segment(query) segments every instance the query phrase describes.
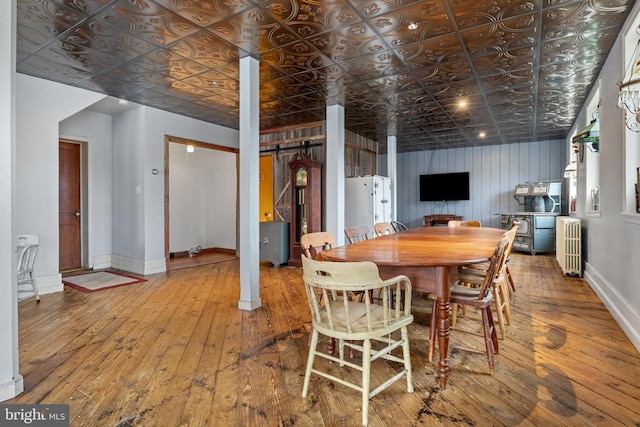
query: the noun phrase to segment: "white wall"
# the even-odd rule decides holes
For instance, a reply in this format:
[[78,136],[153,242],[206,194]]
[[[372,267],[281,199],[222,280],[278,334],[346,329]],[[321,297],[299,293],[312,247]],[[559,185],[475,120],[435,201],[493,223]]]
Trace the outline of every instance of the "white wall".
[[63,290],[59,271],[58,206],[58,185],[59,173],[58,169],[59,123],[69,117],[101,99],[104,95],[20,74],[16,74],[16,210],[17,214],[15,230],[17,234],[39,234],[40,245],[34,269],[41,293]]
[[81,149],[87,150],[87,169],[88,174],[87,191],[87,202],[88,212],[83,212],[83,219],[86,220],[87,238],[84,242],[88,246],[87,250],[88,258],[84,266],[91,268],[105,268],[105,262],[109,262],[112,251],[112,214],[113,208],[112,197],[112,116],[85,110],[62,121],[59,127],[60,136],[67,139],[84,142]]
[[[164,271],[164,136],[169,135],[213,143],[234,148],[238,148],[238,131],[146,107],[126,111],[111,117],[111,130],[108,129],[108,118],[103,115],[82,110],[105,97],[103,95],[45,80],[19,74],[16,78],[17,110],[16,137],[16,234],[40,234],[40,249],[35,270],[42,293],[63,290],[59,270],[58,225],[58,142],[60,136],[87,141],[89,152],[89,229],[90,261],[101,265],[110,257],[111,266],[142,274]],[[235,210],[232,217],[220,218],[220,222],[236,225]],[[236,187],[232,186],[227,188],[235,198]],[[156,176],[150,172],[154,168],[160,171]],[[229,194],[225,193],[222,198],[229,199]]]
[[203,248],[215,248],[236,249],[236,224],[235,220],[236,204],[236,192],[228,190],[236,188],[237,177],[236,154],[224,151],[195,147],[194,153],[187,153],[185,144],[169,143],[169,154],[170,252],[188,251],[189,249],[199,245]]
[[[233,148],[239,148],[239,135],[237,130],[215,125],[156,109],[146,108],[147,112],[145,123],[145,169],[144,173],[145,183],[145,227],[146,249],[145,258],[149,263],[149,260],[164,259],[164,183],[161,174],[155,176],[151,174],[150,170],[157,167],[163,174],[164,168],[164,135],[170,135]],[[223,222],[236,225],[235,210],[232,217],[219,219]],[[237,188],[228,186],[227,190],[235,195]],[[235,247],[235,243],[230,247]]]
[[[621,80],[623,72],[622,49],[622,35],[613,47],[599,77],[600,81],[600,95],[602,102],[600,109],[600,199],[600,213],[585,213],[586,173],[586,163],[578,165],[578,212],[573,216],[581,218],[583,229],[583,256],[585,263],[585,278],[598,294],[637,349],[640,349],[640,289],[639,285],[640,265],[637,258],[640,253],[640,214],[624,213],[624,174],[625,156],[623,143],[625,130],[622,110],[617,108],[618,92],[617,82]],[[578,128],[582,128],[587,121],[586,106],[581,112],[570,135]],[[640,8],[638,3],[630,16],[630,20],[634,18]]]
[[[475,147],[403,153],[398,154],[397,216],[399,221],[410,227],[422,226],[424,215],[447,213],[460,215],[469,220],[479,220],[486,226],[499,227],[499,214],[523,210],[513,197],[515,185],[528,182],[539,181],[558,180],[562,179],[565,165],[565,142],[561,140]],[[419,202],[419,175],[426,174],[470,171],[470,201],[450,201],[445,203]],[[382,155],[378,161],[381,174],[386,173],[386,155]]]
[[16,186],[15,163],[16,138],[15,129],[15,61],[16,15],[15,2],[0,2],[0,402],[11,398],[23,391],[24,386],[22,377],[19,373],[18,340],[18,319],[16,269],[16,235],[15,231],[16,211],[15,194]]

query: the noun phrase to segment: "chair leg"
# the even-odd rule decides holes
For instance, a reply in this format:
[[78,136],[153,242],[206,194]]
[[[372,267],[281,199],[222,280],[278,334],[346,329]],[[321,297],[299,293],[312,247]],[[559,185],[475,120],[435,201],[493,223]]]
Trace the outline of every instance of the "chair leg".
[[503,309],[505,321],[506,324],[510,325],[510,296],[508,284],[503,280],[500,285],[501,285],[502,299],[503,305]]
[[370,383],[371,354],[371,341],[367,338],[363,343],[362,366],[363,370],[362,371],[362,425],[367,427],[368,421],[368,409],[369,405]]
[[307,396],[313,364],[314,362],[315,354],[318,342],[318,332],[314,329],[312,332],[311,344],[310,344],[308,357],[306,370],[305,375],[303,388],[302,395],[303,398]]
[[412,374],[412,369],[410,357],[410,349],[408,333],[408,328],[404,326],[401,330],[402,339],[404,340],[403,347],[403,354],[404,366],[406,371],[407,389],[408,393],[413,393]]
[[[451,317],[450,324],[451,328],[455,328],[455,327],[457,323],[457,317],[458,311],[460,307],[457,303],[452,303],[451,306]],[[464,311],[465,310],[464,314],[466,314],[466,310],[466,306],[462,305]]]
[[493,326],[491,319],[491,310],[490,306],[482,307],[483,328],[486,351],[489,367],[491,375],[494,375],[494,348],[497,344],[497,336],[495,341],[492,345],[492,334],[495,334],[495,330],[492,330]]
[[498,320],[499,328],[500,326],[501,339],[505,339],[505,325],[503,309],[503,304],[500,287],[501,285],[494,281],[492,285],[493,288],[494,298],[493,297],[496,307],[496,312]]
[[36,298],[36,302],[39,303],[40,303],[40,297],[36,282],[34,277],[33,276],[33,272],[30,272],[30,277],[33,290],[34,293]]
[[430,324],[429,349],[429,362],[432,362],[435,350],[435,346],[437,322],[437,300],[433,298],[432,309]]
[[508,265],[505,266],[506,270],[506,275],[508,279],[510,286],[513,292],[517,291],[516,290],[514,282],[508,266]]

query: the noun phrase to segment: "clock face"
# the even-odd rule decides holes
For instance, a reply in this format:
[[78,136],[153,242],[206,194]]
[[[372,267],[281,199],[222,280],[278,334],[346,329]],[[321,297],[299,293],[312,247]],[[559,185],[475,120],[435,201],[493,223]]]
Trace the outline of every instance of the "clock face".
[[298,186],[306,186],[307,184],[307,173],[306,169],[302,168],[301,168],[296,171],[295,178],[295,185]]

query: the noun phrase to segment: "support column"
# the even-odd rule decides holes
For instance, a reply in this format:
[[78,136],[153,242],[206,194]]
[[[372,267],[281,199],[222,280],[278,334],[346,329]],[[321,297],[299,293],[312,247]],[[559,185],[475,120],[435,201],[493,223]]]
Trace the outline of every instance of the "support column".
[[326,107],[326,150],[325,173],[326,180],[325,215],[326,230],[334,235],[335,239],[335,246],[341,246],[345,244],[344,229],[345,221],[344,219],[345,207],[344,185],[345,179],[344,153],[345,149],[345,128],[344,107],[339,105],[332,105]]
[[24,388],[23,379],[19,372],[18,341],[18,315],[16,265],[15,214],[16,201],[15,196],[16,138],[15,70],[16,16],[16,1],[1,1],[0,6],[0,93],[4,95],[0,96],[0,207],[0,279],[0,402],[12,398],[23,392]]
[[249,56],[240,59],[239,140],[240,160],[239,215],[240,291],[239,310],[253,310],[261,307],[261,301],[259,293],[260,282],[259,277],[260,266],[259,247],[259,112],[259,61]]
[[392,208],[391,217],[392,220],[397,220],[397,178],[398,180],[397,171],[397,141],[395,135],[389,135],[387,138],[387,175],[391,180],[391,204]]

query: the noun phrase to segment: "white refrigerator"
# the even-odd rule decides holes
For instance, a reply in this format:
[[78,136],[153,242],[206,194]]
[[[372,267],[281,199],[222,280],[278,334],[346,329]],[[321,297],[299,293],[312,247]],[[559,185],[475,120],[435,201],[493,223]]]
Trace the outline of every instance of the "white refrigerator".
[[375,176],[352,177],[345,179],[345,227],[351,227],[363,225],[367,225],[369,229],[369,237],[374,237],[374,224],[380,222],[390,222],[392,217],[391,188],[391,178],[374,175]]

